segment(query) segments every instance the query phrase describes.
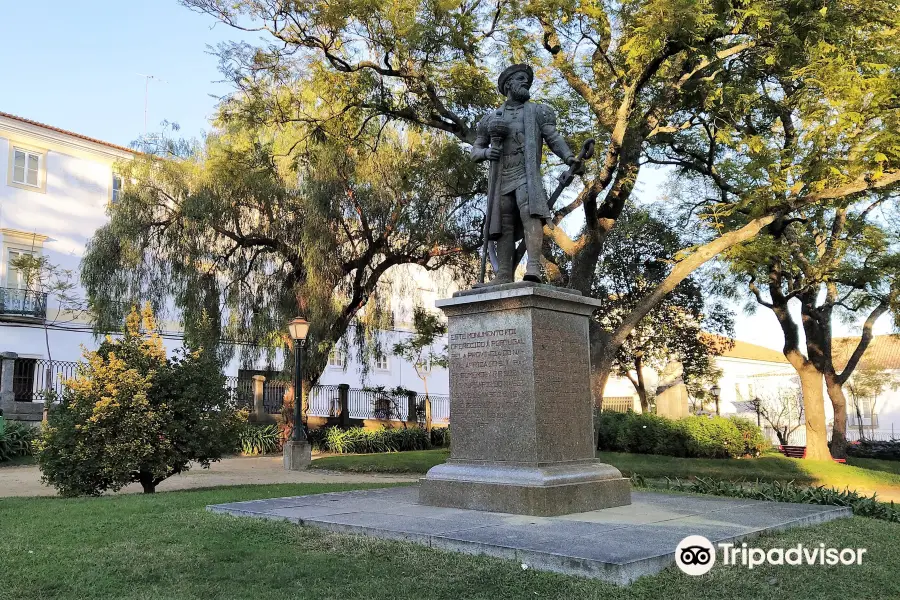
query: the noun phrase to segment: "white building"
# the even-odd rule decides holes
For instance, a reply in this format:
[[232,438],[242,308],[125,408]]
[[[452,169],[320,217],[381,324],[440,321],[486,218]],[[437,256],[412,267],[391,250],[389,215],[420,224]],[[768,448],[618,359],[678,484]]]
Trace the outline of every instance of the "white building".
[[12,261],[23,254],[47,257],[52,264],[73,272],[76,283],[79,263],[88,239],[106,220],[106,209],[117,193],[114,165],[133,156],[129,149],[0,112],[0,260],[0,350],[15,352],[22,357],[39,359],[51,356],[56,360],[76,360],[81,356],[80,344],[94,345],[89,323],[83,315],[63,313],[56,298],[45,298],[39,291],[27,290],[21,273],[13,267]]
[[[759,422],[763,429],[769,432],[774,443],[777,439],[763,416],[758,417],[750,401],[758,397],[763,403],[778,406],[780,402],[791,405],[791,398],[801,401],[799,380],[795,370],[780,351],[736,340],[733,347],[715,359],[716,366],[723,371],[718,383],[720,389],[719,412],[725,416],[738,414]],[[883,381],[880,392],[871,396],[864,388],[862,394],[854,394],[853,380],[844,386],[848,407],[847,438],[854,441],[862,437],[881,440],[900,439],[900,335],[883,335],[874,337],[856,370],[857,374],[867,371],[879,372]],[[613,411],[629,409],[640,412],[640,403],[633,385],[627,378],[611,377],[604,396],[604,405],[608,403]],[[836,370],[842,371],[860,338],[835,338],[832,343]],[[794,422],[799,425],[790,436],[790,443],[800,445],[805,444],[805,432],[802,415],[793,412]],[[644,378],[651,393],[657,387],[658,374],[650,368],[644,370]],[[834,412],[823,385],[827,429],[831,431]],[[712,411],[712,406],[706,405],[706,412]],[[783,418],[781,422],[789,422],[792,418]]]
[[[79,361],[84,347],[91,349],[97,345],[87,314],[62,309],[57,298],[28,288],[21,273],[12,262],[23,254],[46,257],[51,264],[72,272],[71,281],[77,285],[73,295],[85,297],[79,281],[79,265],[89,238],[107,219],[107,205],[116,201],[120,182],[114,171],[116,163],[134,158],[133,150],[0,111],[0,289],[0,352],[15,352],[19,357],[16,388],[22,390],[23,399],[34,389],[41,389],[42,369],[51,357],[54,361]],[[400,387],[423,392],[427,381],[429,393],[444,395],[448,393],[447,371],[436,367],[421,380],[415,366],[392,356],[376,362],[365,376],[352,351],[336,350],[320,380],[320,385],[348,384],[352,387]],[[455,288],[452,281],[444,281],[421,268],[410,266],[389,271],[396,330],[384,332],[386,349],[402,336],[409,335],[412,305],[433,307],[435,299],[449,295]],[[172,323],[163,334],[166,345],[172,349],[180,345],[178,326]],[[240,369],[237,358],[226,368],[226,376],[250,375],[256,371]]]

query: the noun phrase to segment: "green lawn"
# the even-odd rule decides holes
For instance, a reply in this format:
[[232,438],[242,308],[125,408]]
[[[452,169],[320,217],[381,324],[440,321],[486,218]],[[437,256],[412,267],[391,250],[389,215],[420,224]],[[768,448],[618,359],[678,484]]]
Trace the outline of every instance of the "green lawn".
[[754,543],[764,547],[806,544],[869,549],[862,566],[842,567],[817,566],[740,568],[718,566],[702,578],[691,578],[672,568],[623,589],[596,581],[522,569],[516,562],[437,551],[411,544],[334,534],[288,524],[210,514],[203,509],[207,504],[347,489],[351,486],[293,484],[238,487],[92,499],[16,498],[0,499],[0,600],[91,599],[306,599],[488,599],[537,598],[631,600],[670,598],[731,600],[900,598],[900,579],[895,570],[900,561],[900,525],[861,518],[843,520],[759,539]]
[[[851,459],[851,464],[845,465],[829,461],[808,461],[788,458],[778,454],[767,454],[757,459],[688,459],[663,456],[604,452],[598,455],[600,459],[615,466],[627,475],[637,473],[648,479],[667,477],[687,478],[701,476],[722,479],[738,479],[772,481],[794,481],[799,484],[823,485],[842,489],[846,487],[869,494],[876,493],[884,500],[900,501],[900,463],[873,459]],[[331,456],[314,461],[311,467],[354,472],[424,473],[430,468],[445,461],[449,455],[449,450],[433,450],[380,454]]]

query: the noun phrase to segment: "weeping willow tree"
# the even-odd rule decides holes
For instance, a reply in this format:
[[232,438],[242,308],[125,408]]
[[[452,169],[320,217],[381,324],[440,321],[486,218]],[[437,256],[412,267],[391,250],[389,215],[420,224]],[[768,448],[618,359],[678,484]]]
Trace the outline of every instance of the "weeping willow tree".
[[[256,125],[251,118],[227,117],[236,104],[253,102],[245,98],[224,104],[217,131],[193,146],[158,137],[150,151],[122,167],[125,184],[121,201],[111,207],[110,223],[98,230],[90,241],[82,265],[82,279],[100,330],[115,330],[132,302],[149,302],[157,312],[181,323],[187,337],[200,335],[207,320],[213,323],[224,359],[239,346],[244,364],[265,356],[272,362],[279,348],[290,347],[285,323],[300,313],[312,322],[305,349],[304,382],[317,380],[334,345],[349,338],[361,352],[377,351],[377,331],[389,324],[385,288],[393,266],[413,264],[429,269],[464,269],[478,241],[479,216],[470,213],[474,172],[458,145],[443,143],[431,135],[386,127],[383,122],[336,119],[312,127],[300,120],[275,127]],[[304,110],[316,111],[314,98]]]

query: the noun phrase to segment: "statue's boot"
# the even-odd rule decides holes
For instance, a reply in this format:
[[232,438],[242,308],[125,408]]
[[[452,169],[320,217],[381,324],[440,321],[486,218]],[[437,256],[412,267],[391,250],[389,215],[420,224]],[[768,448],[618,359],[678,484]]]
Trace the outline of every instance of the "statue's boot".
[[543,240],[543,224],[541,219],[532,217],[524,220],[523,225],[527,256],[526,271],[523,280],[541,283],[540,262],[541,251]]
[[491,283],[495,285],[499,284],[510,283],[513,281],[513,263],[515,248],[515,242],[512,231],[508,232],[504,231],[503,235],[496,243],[498,270]]

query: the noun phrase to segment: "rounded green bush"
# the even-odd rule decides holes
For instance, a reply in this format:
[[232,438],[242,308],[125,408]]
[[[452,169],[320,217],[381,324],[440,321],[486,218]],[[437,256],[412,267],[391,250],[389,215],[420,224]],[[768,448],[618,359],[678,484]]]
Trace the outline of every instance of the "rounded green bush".
[[751,421],[737,417],[728,418],[691,416],[677,421],[651,414],[605,412],[597,415],[597,450],[664,455],[694,458],[725,458],[749,455],[758,456],[768,445],[760,430]]
[[729,420],[733,422],[740,432],[742,437],[744,446],[742,456],[746,456],[757,457],[770,448],[771,444],[762,432],[762,430],[751,420],[747,418],[738,416],[729,416]]

